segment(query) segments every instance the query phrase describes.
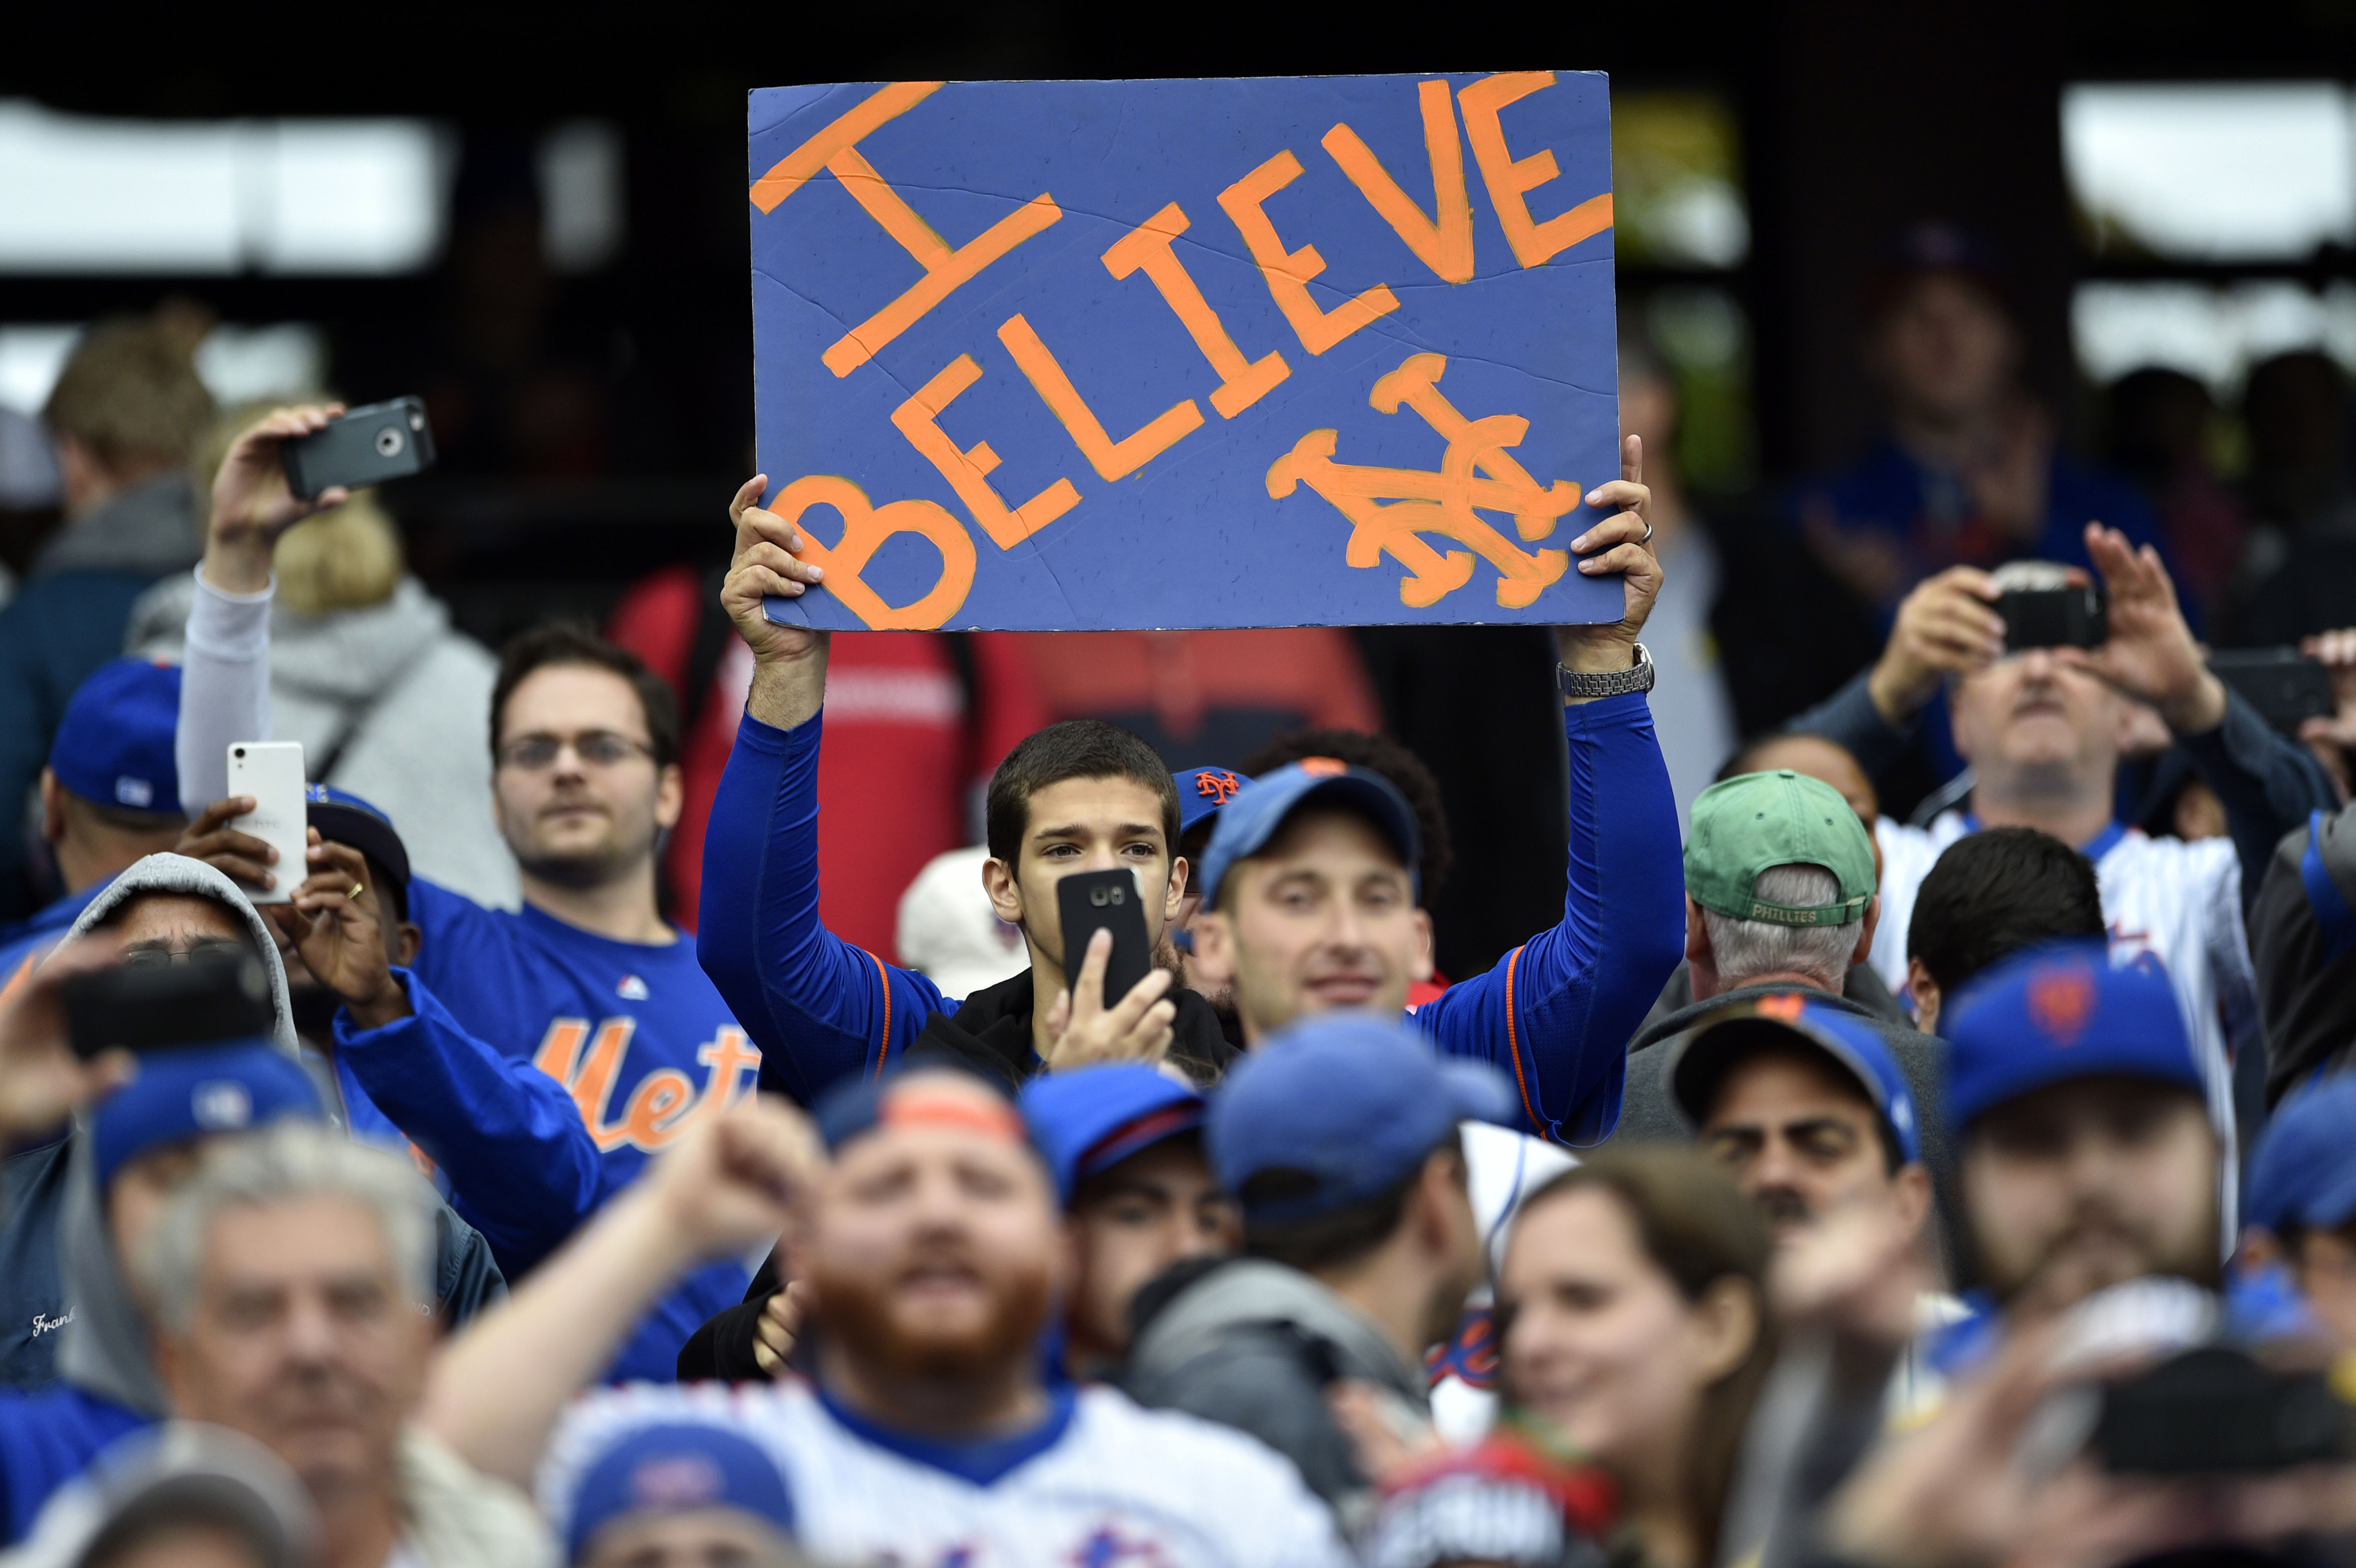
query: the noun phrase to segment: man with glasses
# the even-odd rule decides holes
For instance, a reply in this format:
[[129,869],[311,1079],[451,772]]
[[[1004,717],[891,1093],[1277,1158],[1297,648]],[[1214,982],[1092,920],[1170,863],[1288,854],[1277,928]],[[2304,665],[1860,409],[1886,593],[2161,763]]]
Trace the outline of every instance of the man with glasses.
[[[551,1244],[710,1110],[753,1093],[761,1059],[700,966],[694,947],[661,919],[657,897],[656,847],[682,808],[679,720],[673,693],[632,655],[572,625],[546,625],[521,634],[503,649],[488,717],[494,816],[519,868],[523,908],[494,911],[418,878],[407,883],[408,916],[422,938],[407,965],[390,968],[402,994],[363,1018],[348,1003],[333,1022],[337,1051],[404,1061],[409,1077],[469,1086],[448,1094],[415,1095],[393,1123],[423,1147],[498,1146],[511,1162],[546,1161],[568,1150],[513,1062],[529,1062],[566,1089],[598,1157],[600,1182],[580,1190],[577,1211],[550,1216]],[[339,491],[305,502],[288,494],[278,446],[326,422],[327,409],[297,409],[269,415],[234,443],[215,483],[212,521],[190,621],[178,751],[184,798],[209,803],[226,793],[226,744],[267,736],[270,550],[275,536]],[[747,1271],[727,1261],[692,1274],[639,1325],[612,1375],[669,1380],[680,1345],[707,1318],[742,1297]],[[233,835],[230,854],[266,857],[261,841]],[[304,875],[256,860],[237,874]],[[506,1255],[502,1266],[519,1274],[539,1257]],[[476,714],[451,714],[454,729],[481,721]],[[516,1184],[536,1182],[541,1171],[518,1169]]]

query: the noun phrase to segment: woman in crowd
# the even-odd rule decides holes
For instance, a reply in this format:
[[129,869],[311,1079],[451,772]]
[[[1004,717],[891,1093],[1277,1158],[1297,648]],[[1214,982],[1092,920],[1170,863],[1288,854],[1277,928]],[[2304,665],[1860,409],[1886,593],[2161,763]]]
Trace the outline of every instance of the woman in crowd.
[[1687,1147],[1641,1146],[1599,1152],[1532,1194],[1516,1219],[1499,1282],[1501,1380],[1508,1398],[1612,1476],[1621,1492],[1621,1519],[1644,1568],[1706,1568],[1728,1556],[1717,1540],[1744,1431],[1773,1359],[1774,1335],[1764,1307],[1772,1239],[1761,1213],[1716,1167]]

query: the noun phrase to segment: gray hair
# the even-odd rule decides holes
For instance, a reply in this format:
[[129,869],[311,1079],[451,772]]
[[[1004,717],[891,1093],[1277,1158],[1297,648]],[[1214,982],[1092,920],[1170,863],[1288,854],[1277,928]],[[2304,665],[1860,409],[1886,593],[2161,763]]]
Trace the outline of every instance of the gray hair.
[[130,1260],[134,1284],[162,1325],[176,1332],[185,1331],[193,1317],[209,1236],[214,1221],[231,1210],[285,1204],[320,1197],[348,1199],[377,1218],[396,1277],[413,1301],[429,1307],[433,1303],[438,1198],[410,1164],[391,1152],[364,1147],[321,1125],[292,1120],[217,1144],[190,1179],[176,1191]]
[[[1830,991],[1841,991],[1863,924],[1862,920],[1837,926],[1799,925],[1739,918],[1706,909],[1702,912],[1719,980],[1729,988],[1748,983],[1752,976],[1781,971],[1796,971],[1817,980]],[[1795,907],[1818,907],[1841,901],[1839,880],[1829,870],[1815,865],[1789,864],[1766,869],[1755,880],[1752,895],[1760,901]]]

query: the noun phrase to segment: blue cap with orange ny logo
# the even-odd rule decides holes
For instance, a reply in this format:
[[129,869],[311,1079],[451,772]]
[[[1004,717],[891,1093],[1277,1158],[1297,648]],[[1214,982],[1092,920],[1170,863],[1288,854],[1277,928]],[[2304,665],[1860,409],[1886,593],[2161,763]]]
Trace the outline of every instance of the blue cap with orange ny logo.
[[2194,1055],[2173,987],[2154,966],[2114,967],[2104,943],[2089,942],[2043,945],[1995,965],[1963,988],[1943,1029],[1948,1039],[1946,1105],[1954,1125],[1963,1126],[2000,1104],[2058,1083],[2100,1076],[2126,1077],[2171,1083],[2205,1095],[2207,1078]]
[[1173,775],[1179,795],[1181,833],[1187,831],[1222,807],[1244,787],[1253,782],[1251,776],[1229,768],[1207,766],[1177,770]]

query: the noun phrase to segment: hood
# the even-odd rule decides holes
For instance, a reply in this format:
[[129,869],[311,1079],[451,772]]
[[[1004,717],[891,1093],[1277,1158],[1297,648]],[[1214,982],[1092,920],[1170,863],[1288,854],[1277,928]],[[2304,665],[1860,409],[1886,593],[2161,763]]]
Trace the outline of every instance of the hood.
[[187,474],[175,471],[135,485],[96,511],[62,528],[36,556],[31,568],[33,577],[71,571],[111,571],[158,576],[193,567],[202,553],[195,487]]
[[[275,603],[270,614],[271,680],[275,695],[339,705],[368,704],[405,676],[435,643],[452,635],[447,610],[415,577],[404,577],[389,598],[375,605],[316,613],[300,613]],[[193,573],[180,573],[150,588],[132,607],[125,648],[136,656],[181,659],[196,586]]]
[[[169,1413],[164,1392],[154,1371],[148,1335],[118,1262],[98,1186],[90,1138],[77,1136],[73,1140],[59,1220],[59,1248],[67,1296],[74,1314],[62,1331],[57,1368],[63,1381],[158,1419]],[[273,935],[255,909],[230,880],[202,861],[166,852],[146,857],[127,869],[91,901],[72,925],[71,936],[81,936],[134,895],[159,891],[209,897],[240,913],[260,950],[272,989],[273,1040],[291,1056],[299,1057],[285,976]]]
[[1140,1380],[1168,1375],[1207,1350],[1236,1328],[1249,1325],[1285,1325],[1332,1349],[1337,1375],[1372,1381],[1404,1396],[1419,1412],[1429,1408],[1429,1388],[1420,1368],[1408,1365],[1372,1325],[1340,1296],[1307,1274],[1260,1258],[1226,1259],[1195,1276],[1140,1323],[1130,1358],[1131,1375]]

